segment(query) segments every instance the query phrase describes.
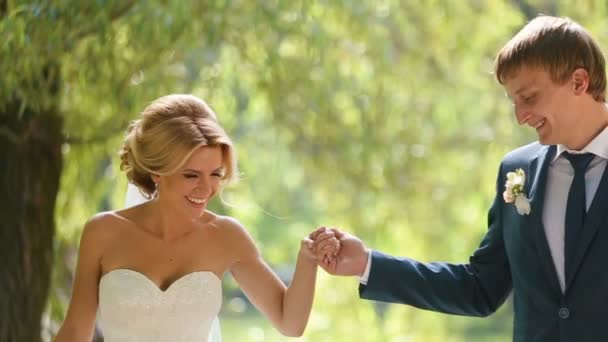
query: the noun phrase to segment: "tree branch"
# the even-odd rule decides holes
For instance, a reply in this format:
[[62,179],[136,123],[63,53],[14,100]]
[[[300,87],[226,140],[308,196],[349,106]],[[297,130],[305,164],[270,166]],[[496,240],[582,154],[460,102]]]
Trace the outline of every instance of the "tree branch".
[[128,121],[126,122],[122,121],[116,124],[116,120],[113,120],[113,118],[109,118],[109,120],[98,126],[102,128],[97,131],[103,133],[91,136],[80,136],[64,135],[63,142],[68,144],[81,145],[94,144],[103,143],[116,136],[125,132]]
[[[64,47],[73,46],[75,41],[77,41],[93,33],[97,30],[97,26],[93,24],[85,27],[71,35],[64,41]],[[115,9],[110,12],[109,17],[109,21],[113,22],[117,20],[126,14],[135,4],[135,0],[131,0],[127,1],[126,0],[121,2],[123,6]]]
[[6,126],[0,126],[0,137],[4,137],[10,142],[15,145],[19,145],[24,143],[30,136],[32,131],[32,126],[30,125],[26,131],[25,131],[21,134],[17,134],[9,128]]
[[82,137],[72,137],[68,136],[64,137],[63,142],[73,145],[85,145],[103,143],[114,137],[119,134],[124,130],[122,129],[118,130],[101,135],[86,138]]
[[0,17],[5,17],[8,11],[8,0],[0,0]]
[[535,6],[531,4],[526,0],[513,0],[514,3],[520,10],[525,16],[528,21],[532,20],[540,14],[551,15],[556,15],[557,10],[556,5],[554,1],[545,2],[544,5],[539,6]]

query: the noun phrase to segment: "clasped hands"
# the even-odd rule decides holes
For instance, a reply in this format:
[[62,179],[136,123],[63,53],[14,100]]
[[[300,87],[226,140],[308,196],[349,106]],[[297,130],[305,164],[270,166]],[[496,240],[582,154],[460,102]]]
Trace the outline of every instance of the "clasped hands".
[[309,252],[323,269],[330,274],[348,276],[361,276],[364,272],[367,265],[369,250],[360,239],[355,236],[342,231],[337,228],[321,226],[312,232],[304,239],[305,245]]

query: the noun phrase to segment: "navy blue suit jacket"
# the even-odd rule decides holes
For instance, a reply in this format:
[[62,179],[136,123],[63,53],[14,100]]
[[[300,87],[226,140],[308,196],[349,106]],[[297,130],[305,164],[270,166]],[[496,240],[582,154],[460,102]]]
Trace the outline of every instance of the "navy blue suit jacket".
[[[502,161],[497,180],[496,195],[488,216],[488,231],[467,264],[423,263],[407,258],[397,258],[376,251],[372,251],[372,264],[367,285],[361,285],[359,291],[362,298],[410,305],[420,308],[458,315],[487,316],[494,312],[506,300],[512,289],[514,296],[514,318],[513,341],[576,342],[608,341],[608,169],[603,175],[587,216],[573,265],[566,280],[566,291],[562,294],[542,223],[542,215],[548,166],[556,152],[556,146],[545,146],[534,143],[510,152]],[[531,215],[519,215],[514,205],[505,203],[502,196],[507,173],[521,167],[526,173],[525,191],[531,199]]]

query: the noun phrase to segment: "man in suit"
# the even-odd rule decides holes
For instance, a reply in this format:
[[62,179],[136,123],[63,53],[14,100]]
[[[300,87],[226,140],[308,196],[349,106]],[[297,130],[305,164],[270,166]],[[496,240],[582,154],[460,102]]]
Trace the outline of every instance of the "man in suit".
[[[507,153],[500,166],[496,186],[496,195],[488,214],[488,231],[467,264],[422,263],[409,258],[399,258],[368,249],[361,240],[334,228],[342,246],[335,261],[321,264],[330,274],[360,276],[359,294],[362,298],[410,305],[420,308],[458,315],[487,316],[495,312],[513,289],[514,295],[514,341],[567,342],[608,341],[608,178],[606,168],[608,152],[608,111],[605,101],[606,75],[604,58],[597,44],[581,26],[569,19],[541,16],[531,21],[501,49],[496,58],[495,75],[513,102],[518,123],[536,130],[539,141]],[[326,232],[322,227],[311,234],[319,251],[323,251]]]

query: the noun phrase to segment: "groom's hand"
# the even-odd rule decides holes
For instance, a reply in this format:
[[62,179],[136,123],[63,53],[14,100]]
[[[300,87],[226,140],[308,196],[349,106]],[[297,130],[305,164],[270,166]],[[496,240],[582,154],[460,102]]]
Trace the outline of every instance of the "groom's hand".
[[[323,234],[315,234],[315,236],[318,240],[316,246],[311,234],[302,240],[301,250],[306,258],[314,261],[319,264],[329,264],[335,257],[340,247],[340,241],[335,236],[333,231],[323,228],[325,229],[318,229],[319,232],[323,231]],[[324,246],[322,251],[316,247],[320,241],[322,241]]]
[[329,228],[321,227],[311,233],[309,237],[313,241],[313,246],[319,254],[326,249],[330,239],[327,238],[330,236],[337,238],[340,242],[340,247],[335,257],[327,263],[319,261],[319,265],[327,272],[334,275],[353,276],[362,276],[367,265],[369,250],[360,239],[355,236],[335,228]]
[[[309,235],[307,239],[310,241],[310,251],[315,254],[315,259],[319,265],[323,265],[327,266],[335,260],[335,257],[338,253],[340,249],[340,241],[336,237],[332,229],[324,227],[320,227]],[[320,248],[319,245],[323,245]]]

